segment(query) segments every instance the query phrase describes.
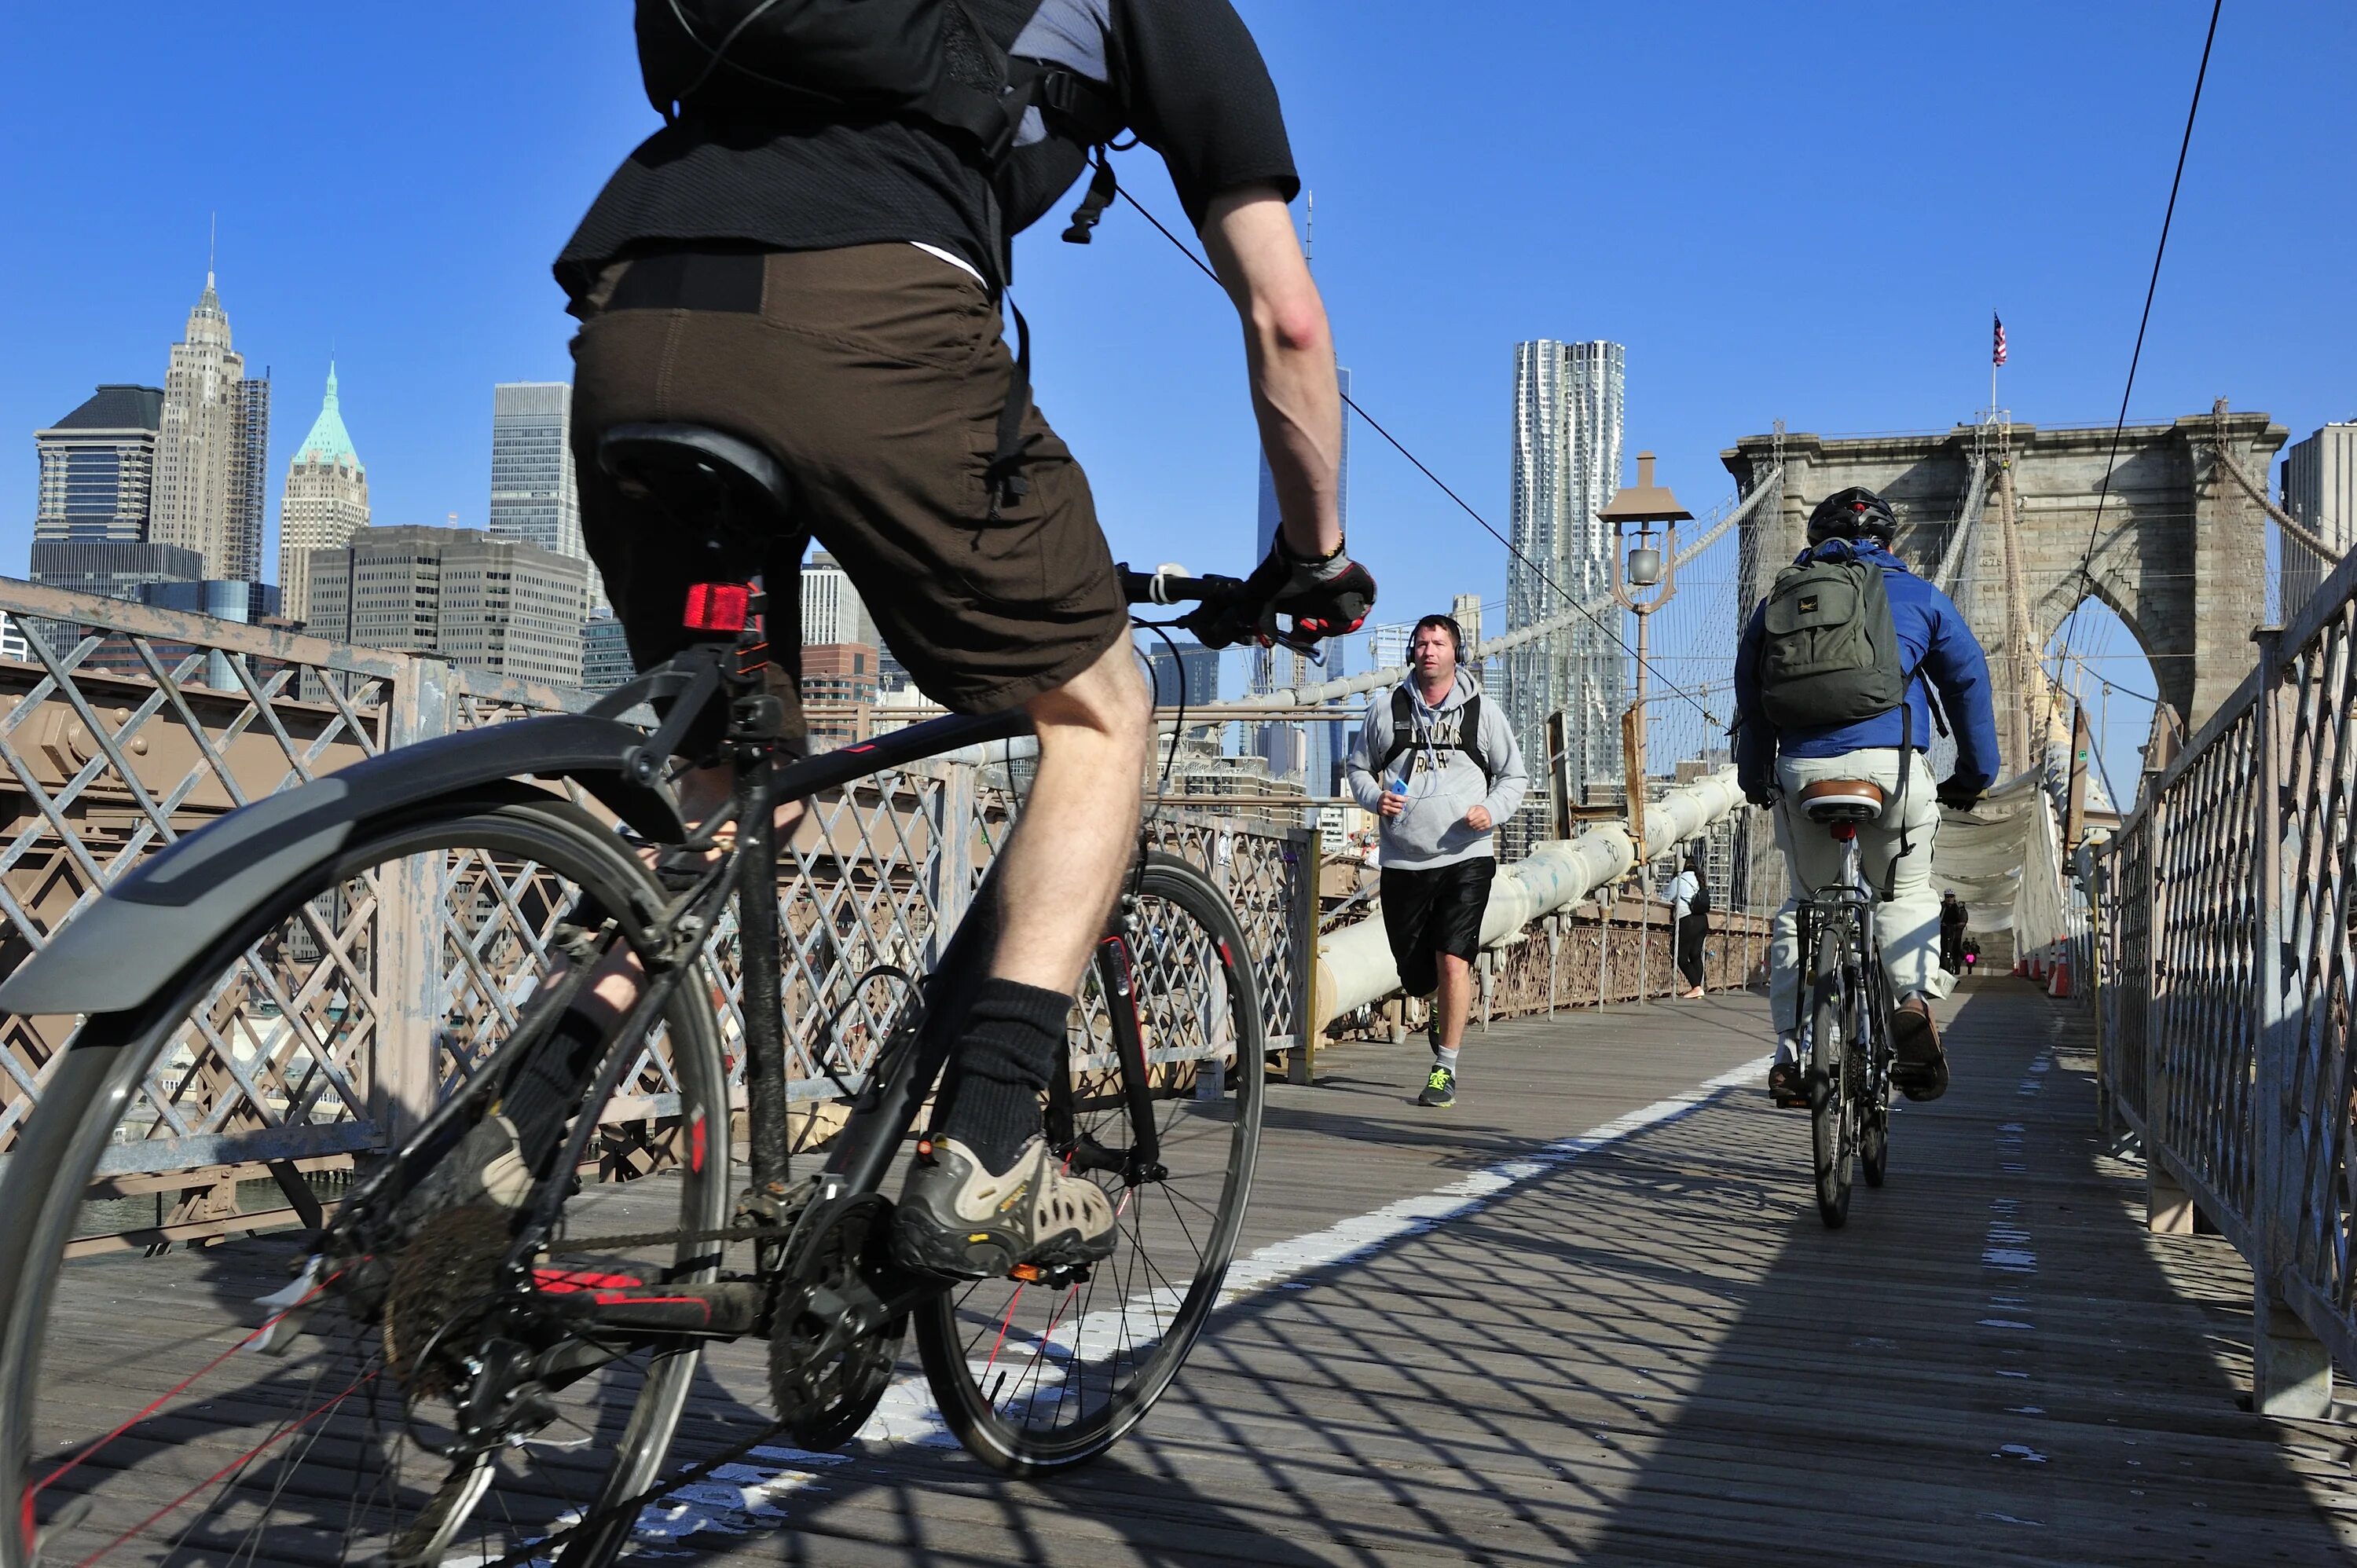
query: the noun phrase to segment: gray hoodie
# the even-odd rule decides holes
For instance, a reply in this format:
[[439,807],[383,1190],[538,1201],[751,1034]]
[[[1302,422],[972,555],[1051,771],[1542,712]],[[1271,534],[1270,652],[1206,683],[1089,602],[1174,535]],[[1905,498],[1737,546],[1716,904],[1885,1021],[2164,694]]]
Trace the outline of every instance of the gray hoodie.
[[1480,689],[1471,676],[1460,669],[1451,690],[1437,708],[1426,705],[1413,676],[1402,684],[1410,694],[1414,730],[1411,746],[1378,775],[1377,766],[1392,747],[1394,690],[1374,693],[1347,768],[1351,794],[1363,809],[1378,812],[1382,797],[1395,780],[1405,779],[1407,808],[1398,818],[1381,821],[1380,861],[1386,868],[1427,869],[1494,854],[1493,831],[1476,832],[1464,820],[1474,805],[1486,806],[1494,825],[1504,822],[1520,807],[1528,788],[1524,765],[1501,703],[1484,693],[1480,702],[1477,740],[1495,779],[1491,783],[1469,757],[1453,747],[1466,703]]

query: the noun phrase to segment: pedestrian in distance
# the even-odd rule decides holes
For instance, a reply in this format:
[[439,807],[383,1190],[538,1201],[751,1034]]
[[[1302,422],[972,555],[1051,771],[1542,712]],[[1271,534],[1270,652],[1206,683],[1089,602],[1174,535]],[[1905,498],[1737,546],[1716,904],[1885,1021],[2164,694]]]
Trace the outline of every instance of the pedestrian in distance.
[[1686,1000],[1705,997],[1705,946],[1708,929],[1710,892],[1700,853],[1691,854],[1670,888],[1676,966],[1688,987],[1679,994]]
[[1523,760],[1503,710],[1484,698],[1473,675],[1462,669],[1463,634],[1452,618],[1430,614],[1415,623],[1409,651],[1410,675],[1398,686],[1372,696],[1349,765],[1349,785],[1359,804],[1380,818],[1380,908],[1404,990],[1410,995],[1435,994],[1430,1038],[1435,1058],[1417,1102],[1429,1107],[1453,1106],[1480,932],[1495,867],[1494,830],[1519,808],[1528,787]]
[[1964,945],[1969,922],[1969,909],[1952,889],[1943,893],[1940,915],[1941,961],[1943,968],[1953,974],[1962,972]]

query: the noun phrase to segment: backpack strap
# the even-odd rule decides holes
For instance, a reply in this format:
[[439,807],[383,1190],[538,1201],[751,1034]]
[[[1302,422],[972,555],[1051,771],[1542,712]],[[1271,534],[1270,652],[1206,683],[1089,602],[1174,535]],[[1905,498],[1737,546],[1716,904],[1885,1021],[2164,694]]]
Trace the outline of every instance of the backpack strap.
[[[1393,736],[1389,746],[1374,771],[1384,772],[1415,744],[1414,699],[1405,684],[1394,688],[1392,703]],[[1481,770],[1486,783],[1494,787],[1495,776],[1479,740],[1481,695],[1477,692],[1470,694],[1461,709],[1457,739],[1444,747],[1462,752]]]
[[997,418],[994,456],[985,471],[990,497],[988,518],[996,522],[1003,507],[1028,495],[1030,486],[1020,468],[1036,436],[1022,434],[1023,420],[1030,408],[1030,348],[1027,321],[1009,295],[1000,295],[1014,322],[1018,345],[1010,373],[1009,390]]
[[1408,750],[1413,742],[1413,700],[1405,685],[1394,688],[1391,707],[1393,732],[1389,746],[1374,770],[1379,774],[1388,771],[1396,760]]
[[1494,787],[1494,777],[1489,761],[1480,746],[1479,736],[1481,696],[1478,692],[1469,695],[1461,711],[1462,716],[1458,729],[1458,748],[1472,760],[1483,774],[1485,784]]
[[1103,146],[1100,145],[1093,149],[1094,172],[1082,199],[1071,213],[1069,226],[1060,237],[1064,242],[1085,245],[1092,242],[1092,232],[1118,192],[1117,180]]

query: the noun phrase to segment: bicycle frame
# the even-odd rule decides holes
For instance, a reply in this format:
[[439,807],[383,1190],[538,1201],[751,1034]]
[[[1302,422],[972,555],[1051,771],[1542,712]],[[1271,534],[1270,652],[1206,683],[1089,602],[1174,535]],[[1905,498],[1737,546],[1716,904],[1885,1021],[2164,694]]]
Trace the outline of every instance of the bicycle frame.
[[[1836,881],[1813,889],[1809,897],[1799,902],[1796,911],[1797,961],[1805,965],[1823,925],[1831,920],[1856,920],[1857,937],[1851,950],[1866,1017],[1878,1019],[1888,1015],[1888,982],[1880,952],[1878,925],[1878,897],[1864,875],[1855,823],[1834,822],[1828,828],[1843,845],[1842,869]],[[1807,990],[1802,986],[1796,993],[1794,1034],[1805,1040],[1809,1028]],[[1884,1052],[1878,1050],[1874,1067],[1878,1072]]]
[[[889,768],[1028,733],[1029,720],[1019,713],[984,716],[953,715],[917,724],[869,742],[781,765],[769,744],[739,745],[729,803],[680,846],[690,851],[711,844],[716,831],[733,822],[737,840],[705,877],[674,906],[670,925],[694,940],[643,986],[621,1038],[641,1027],[703,951],[721,905],[736,900],[741,958],[749,1161],[748,1208],[767,1219],[785,1219],[791,1200],[777,876],[776,811],[828,789]],[[853,1206],[880,1191],[897,1155],[951,1064],[952,1048],[996,948],[997,863],[994,862],[906,1016],[879,1048],[811,1192],[791,1226],[759,1243],[758,1275],[792,1274],[804,1253]],[[1097,944],[1093,961],[1124,1074],[1132,1143],[1123,1165],[1146,1174],[1159,1172],[1159,1155],[1141,1029],[1135,1011],[1125,933],[1117,930]],[[726,1338],[749,1331],[769,1296],[765,1289],[731,1299],[707,1289],[677,1299],[686,1313],[650,1315],[629,1298],[591,1304],[587,1316],[617,1330],[685,1332]],[[617,714],[686,673],[707,703],[748,682],[734,672],[716,684],[693,679],[737,649],[703,644],[609,696],[600,708]],[[893,1318],[960,1282],[875,1261],[878,1320]],[[1069,1071],[1051,1078],[1048,1132],[1060,1145],[1072,1142]],[[1102,1165],[1113,1157],[1102,1151],[1077,1149],[1075,1165]]]

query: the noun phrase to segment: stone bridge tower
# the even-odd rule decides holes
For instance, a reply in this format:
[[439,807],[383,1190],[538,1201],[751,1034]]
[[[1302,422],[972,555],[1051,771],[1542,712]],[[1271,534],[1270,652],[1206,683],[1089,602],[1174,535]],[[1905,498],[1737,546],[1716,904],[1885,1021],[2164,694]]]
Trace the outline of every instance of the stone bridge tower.
[[1740,589],[1745,616],[1804,543],[1807,513],[1823,497],[1851,485],[1867,486],[1889,499],[1902,523],[1897,552],[1924,576],[1941,576],[1990,655],[2005,777],[2036,759],[2038,724],[2023,720],[2024,662],[2035,660],[2074,606],[2092,594],[2117,611],[2155,668],[2160,695],[2191,733],[2215,712],[2255,664],[2250,634],[2266,616],[2267,518],[2216,461],[2221,446],[2262,483],[2288,433],[2264,414],[2233,413],[2218,411],[2124,430],[2087,575],[2081,575],[2113,438],[2112,429],[1962,426],[1944,434],[1836,438],[1803,435],[1747,436],[1721,456],[1745,495],[1772,470],[1780,438],[1786,466],[1781,492],[1742,525]]

